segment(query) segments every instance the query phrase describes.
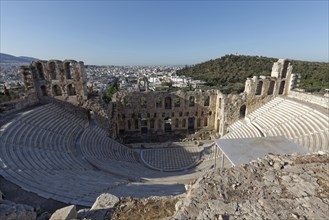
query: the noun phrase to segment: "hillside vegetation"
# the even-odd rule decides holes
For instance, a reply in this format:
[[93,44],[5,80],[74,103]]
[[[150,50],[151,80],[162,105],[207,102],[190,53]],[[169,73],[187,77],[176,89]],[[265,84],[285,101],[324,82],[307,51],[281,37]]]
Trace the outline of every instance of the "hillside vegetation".
[[[239,93],[244,91],[244,84],[247,77],[257,76],[261,75],[270,76],[273,62],[277,62],[278,58],[272,58],[256,56],[226,55],[225,56],[189,67],[187,66],[177,72],[178,75],[185,75],[197,79],[205,81],[207,86],[219,88],[224,93]],[[301,74],[300,88],[304,89],[308,92],[324,93],[324,89],[329,88],[329,63],[321,62],[313,62],[292,60],[293,69],[293,73],[297,73]]]

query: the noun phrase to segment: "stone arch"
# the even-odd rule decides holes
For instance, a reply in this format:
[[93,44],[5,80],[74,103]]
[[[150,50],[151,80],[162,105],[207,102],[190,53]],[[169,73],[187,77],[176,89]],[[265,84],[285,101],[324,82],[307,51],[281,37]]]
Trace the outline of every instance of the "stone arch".
[[262,95],[263,81],[258,81],[256,89],[256,91],[255,95]]
[[64,72],[67,80],[68,79],[72,79],[72,72],[71,74],[72,64],[69,62],[65,62],[64,65]]
[[139,129],[139,120],[136,118],[134,121],[135,128],[136,130]]
[[157,97],[159,98],[156,98],[156,108],[162,108],[162,102],[161,98]]
[[281,81],[279,89],[279,95],[282,95],[284,93],[285,85],[285,81],[283,81],[285,80]]
[[189,106],[191,107],[195,106],[195,97],[194,96],[190,96],[189,99]]
[[268,91],[268,95],[273,95],[275,85],[275,81],[273,80],[271,80],[270,83]]
[[167,96],[169,97],[165,97],[164,104],[165,102],[165,109],[171,109],[172,107],[172,101],[171,97]]
[[245,117],[246,113],[246,105],[242,105],[240,108],[240,118],[241,118]]
[[36,65],[36,66],[38,73],[40,79],[45,79],[44,76],[43,66],[41,62],[37,62]]
[[54,96],[62,96],[62,91],[60,87],[61,86],[55,85],[54,84],[52,90],[53,88],[53,92]]
[[47,89],[45,85],[43,85],[39,88],[41,89],[42,96],[47,96]]
[[73,84],[69,84],[67,87],[67,92],[69,96],[77,95],[76,94],[76,90]]
[[156,120],[152,119],[150,121],[150,128],[153,129],[154,129],[155,125],[155,121]]
[[56,69],[56,65],[55,62],[51,61],[53,62],[51,62],[48,64],[50,79],[55,80],[57,79]]

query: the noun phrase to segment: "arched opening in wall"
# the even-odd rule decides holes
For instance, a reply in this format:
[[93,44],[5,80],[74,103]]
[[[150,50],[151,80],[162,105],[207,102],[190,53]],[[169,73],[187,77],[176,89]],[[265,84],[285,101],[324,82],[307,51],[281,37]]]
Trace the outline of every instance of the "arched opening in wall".
[[145,98],[144,96],[140,98],[140,103],[142,108],[147,108],[147,101],[146,96]]
[[43,85],[40,87],[42,94],[42,96],[47,96],[47,89],[45,85]]
[[279,95],[282,95],[284,91],[285,85],[285,81],[281,81],[279,89]]
[[74,85],[70,84],[67,86],[67,92],[69,96],[71,96],[76,95],[76,91]]
[[72,66],[70,62],[66,62],[65,64],[64,62],[64,72],[66,76],[66,79],[72,79],[72,73],[71,72]]
[[150,122],[150,129],[154,129],[155,125],[155,123],[154,119],[151,119]]
[[242,105],[240,108],[240,118],[244,118],[246,113],[246,105]]
[[188,130],[190,131],[194,131],[195,129],[195,118],[193,117],[189,117],[188,120]]
[[189,106],[191,107],[195,106],[195,97],[194,96],[190,96],[189,99]]
[[146,122],[149,122],[145,119],[142,119],[141,122],[141,132],[142,134],[146,134],[148,132],[148,128],[147,127],[148,123]]
[[270,83],[268,91],[268,95],[273,95],[275,85],[275,81],[272,80]]
[[43,66],[41,62],[38,62],[36,65],[39,76],[39,78],[43,80],[44,78],[45,80],[44,75]]
[[165,132],[171,132],[172,131],[171,118],[167,117],[164,119],[164,128]]
[[138,128],[139,130],[139,120],[137,119],[134,120],[135,124],[134,122],[135,126],[136,131]]
[[56,68],[55,62],[50,62],[48,66],[49,67],[50,77],[52,80],[56,80],[57,79]]
[[220,123],[220,119],[217,119],[217,130],[216,128],[217,133],[219,133]]
[[179,128],[179,119],[176,118],[175,121],[175,128]]
[[204,118],[204,122],[203,126],[206,127],[208,126],[208,118],[206,117]]
[[289,65],[289,61],[286,60],[284,63],[281,76],[282,79],[286,78],[288,66]]
[[129,120],[127,120],[127,126],[128,130],[131,130],[131,121]]
[[157,98],[156,101],[156,108],[162,108],[162,102],[161,98]]
[[261,95],[262,94],[263,82],[264,81],[258,81],[256,89],[256,94],[254,95]]
[[165,97],[165,109],[171,109],[172,107],[172,101],[171,97]]
[[119,121],[119,127],[118,125],[119,129],[119,135],[123,135],[125,133],[124,122],[125,121]]
[[53,88],[53,92],[54,96],[61,96],[62,94],[61,88],[57,85],[54,85]]
[[181,102],[179,97],[177,97],[176,99],[175,97],[174,104],[175,107],[180,107],[180,102]]
[[182,121],[182,128],[185,128],[186,126],[186,121],[185,117]]
[[204,106],[209,106],[210,104],[210,96],[207,96],[204,101]]

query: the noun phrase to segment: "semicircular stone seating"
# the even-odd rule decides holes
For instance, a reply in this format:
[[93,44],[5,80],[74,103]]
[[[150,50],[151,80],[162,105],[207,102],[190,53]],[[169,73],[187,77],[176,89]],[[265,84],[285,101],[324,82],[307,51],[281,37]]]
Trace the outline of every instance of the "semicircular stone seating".
[[142,150],[141,154],[141,158],[145,165],[150,167],[150,168],[162,171],[179,171],[183,170],[188,169],[196,165],[200,159],[201,155],[200,148],[196,147],[187,147],[183,148],[172,148],[150,149]]
[[292,100],[280,97],[277,97],[250,114],[244,119],[238,121],[229,126],[229,133],[223,136],[222,139],[237,138],[259,137],[260,134],[267,136],[283,136],[311,151],[329,150],[329,115],[321,112],[313,108]]
[[[87,161],[76,143],[82,133],[87,122],[53,104],[47,104],[23,113],[17,118],[0,128],[0,175],[6,179],[16,184],[26,191],[33,192],[45,198],[49,198],[66,203],[87,206],[91,206],[97,197],[102,193],[111,193],[117,196],[131,196],[136,197],[170,195],[176,195],[185,192],[184,184],[169,183],[168,184],[132,182],[117,175],[113,175],[95,168],[95,166]],[[97,158],[102,156],[105,161],[106,157],[112,158],[117,165],[121,163],[135,164],[142,166],[136,159],[133,151],[116,147],[112,155],[97,154]],[[111,141],[108,137],[106,140]]]

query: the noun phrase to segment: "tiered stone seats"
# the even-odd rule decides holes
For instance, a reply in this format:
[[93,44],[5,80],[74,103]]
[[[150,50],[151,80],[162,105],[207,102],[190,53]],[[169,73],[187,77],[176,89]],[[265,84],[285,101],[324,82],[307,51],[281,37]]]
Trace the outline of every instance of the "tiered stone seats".
[[229,128],[229,133],[226,135],[221,138],[223,139],[244,138],[251,137],[260,137],[262,136],[260,132],[258,131],[256,127],[251,124],[248,120],[243,119],[243,120],[236,121],[236,122],[232,124]]
[[[106,132],[97,127],[90,127],[83,133],[86,123],[82,118],[77,118],[53,104],[48,104],[24,113],[18,118],[3,126],[0,130],[0,175],[23,188],[24,190],[33,192],[45,198],[51,198],[62,202],[86,206],[90,206],[101,193],[111,193],[117,196],[131,196],[135,197],[172,195],[176,195],[185,192],[184,184],[177,184],[178,176],[189,180],[195,178],[210,167],[210,162],[198,167],[200,172],[195,174],[193,170],[181,172],[176,172],[175,175],[156,171],[148,168],[138,161],[134,151],[105,136]],[[147,183],[131,182],[131,180],[142,180],[151,182]]]
[[[279,97],[276,98],[247,116],[247,120],[249,119],[253,126],[257,127],[265,136],[283,136],[302,146],[303,146],[311,151],[328,150],[329,136],[329,115],[324,114],[310,107],[297,102]],[[221,138],[233,138],[256,137],[258,136],[246,132],[248,125],[242,123],[244,120],[233,123],[229,128],[230,132]]]
[[200,154],[200,148],[196,147],[188,147],[184,148],[171,148],[153,149],[149,149],[141,151],[141,158],[146,165],[154,169],[165,171],[175,171],[182,170],[190,168],[196,164],[199,160],[201,155]]

